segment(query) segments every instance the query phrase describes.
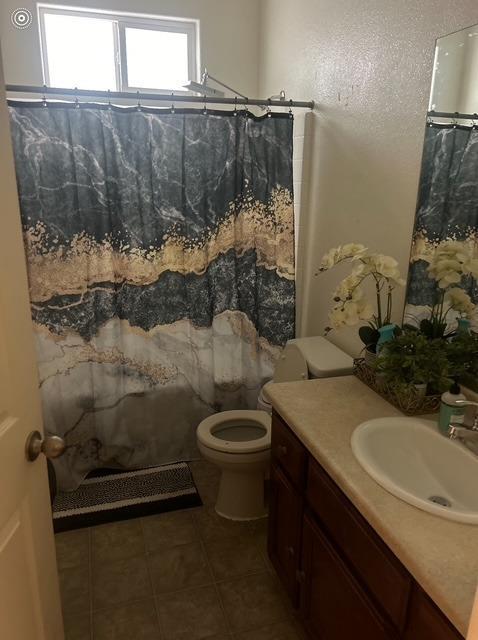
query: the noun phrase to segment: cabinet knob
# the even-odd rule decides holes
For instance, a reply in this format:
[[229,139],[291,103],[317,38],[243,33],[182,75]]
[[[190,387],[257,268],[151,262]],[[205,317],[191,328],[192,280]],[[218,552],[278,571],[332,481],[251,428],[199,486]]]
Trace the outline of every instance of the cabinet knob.
[[285,456],[287,453],[287,447],[283,445],[278,445],[277,450],[278,455],[283,456]]
[[287,546],[289,547],[286,547],[287,552],[290,557],[294,557],[295,553],[295,551],[293,547],[291,546]]

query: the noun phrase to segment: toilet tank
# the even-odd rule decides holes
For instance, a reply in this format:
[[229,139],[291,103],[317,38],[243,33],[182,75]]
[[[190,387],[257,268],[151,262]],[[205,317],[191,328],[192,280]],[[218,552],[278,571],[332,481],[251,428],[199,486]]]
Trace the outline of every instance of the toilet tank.
[[349,375],[353,372],[353,359],[347,354],[322,336],[300,338],[288,341],[275,368],[274,377],[274,382],[284,382],[312,378],[335,377]]

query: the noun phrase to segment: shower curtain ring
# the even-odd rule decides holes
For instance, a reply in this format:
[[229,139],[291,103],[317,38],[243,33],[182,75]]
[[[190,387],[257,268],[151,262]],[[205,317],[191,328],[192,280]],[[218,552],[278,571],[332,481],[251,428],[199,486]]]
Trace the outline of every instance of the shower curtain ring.
[[434,122],[431,116],[429,114],[427,117],[427,125],[428,127],[432,127],[434,123]]
[[271,98],[268,98],[268,103],[266,111],[267,111],[267,117],[270,118],[272,114],[271,113]]
[[478,125],[476,121],[478,120],[478,113],[474,113],[473,115],[472,124],[472,129],[478,129]]
[[78,89],[77,87],[74,88],[75,92],[75,101],[74,99],[75,108],[79,108],[80,106],[80,105],[77,93]]
[[108,96],[108,103],[107,101],[108,110],[111,110],[112,106],[111,101],[111,93],[110,89],[107,90]]
[[171,93],[172,103],[170,109],[171,114],[174,114],[175,112],[174,96],[174,92]]
[[47,107],[46,92],[46,84],[43,84],[43,89],[44,91],[42,97],[42,105],[43,107]]
[[454,116],[455,116],[452,121],[453,129],[456,129],[458,125],[458,122],[457,117],[459,114],[458,112],[454,112]]
[[140,93],[138,89],[137,94],[137,106],[136,108],[138,112],[140,112],[142,108],[142,106],[140,100]]
[[208,114],[207,107],[207,97],[205,93],[204,95],[204,101],[203,114],[206,115]]
[[234,107],[233,116],[237,116],[238,115],[237,106],[237,94],[234,99]]
[[293,118],[292,106],[293,102],[292,99],[290,99],[289,104],[289,110],[288,115],[289,113],[289,118]]
[[244,99],[244,115],[247,117],[249,115],[248,104],[248,99],[246,96]]

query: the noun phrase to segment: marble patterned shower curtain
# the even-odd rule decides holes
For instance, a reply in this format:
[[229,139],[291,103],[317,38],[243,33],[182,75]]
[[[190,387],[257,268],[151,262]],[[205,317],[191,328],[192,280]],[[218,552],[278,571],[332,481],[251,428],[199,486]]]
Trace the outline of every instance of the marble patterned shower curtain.
[[260,386],[270,377],[282,344],[294,335],[295,304],[292,175],[292,121],[286,113],[256,118],[251,115],[183,110],[172,113],[149,109],[66,105],[10,102],[11,125],[28,268],[33,322],[36,334],[41,391],[46,431],[64,436],[70,448],[55,464],[61,489],[73,489],[90,470],[104,466],[135,468],[195,457],[195,426],[206,416],[221,410],[254,407]]
[[[478,242],[478,129],[468,127],[436,124],[427,127],[426,131],[416,217],[413,238],[405,315],[405,321],[413,323],[427,317],[434,300],[436,289],[435,282],[429,278],[427,273],[428,259],[439,244],[448,240],[466,241],[476,246]],[[475,302],[478,302],[478,287],[471,277],[467,291]]]

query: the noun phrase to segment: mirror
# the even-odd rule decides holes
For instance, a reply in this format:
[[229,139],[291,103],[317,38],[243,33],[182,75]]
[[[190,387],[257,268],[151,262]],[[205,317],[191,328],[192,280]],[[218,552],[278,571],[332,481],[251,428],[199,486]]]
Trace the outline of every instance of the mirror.
[[434,66],[429,109],[436,112],[474,114],[478,109],[478,24],[438,39],[436,43]]
[[[441,303],[441,330],[437,323],[435,337],[452,337],[461,331],[478,331],[478,185],[478,24],[437,39],[430,100],[426,127],[415,223],[412,242],[411,258],[404,323],[417,325],[430,318],[435,319]],[[474,376],[474,387],[478,386],[478,364]]]

